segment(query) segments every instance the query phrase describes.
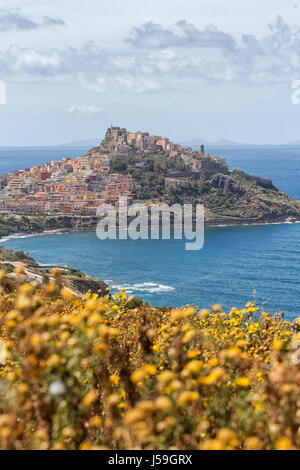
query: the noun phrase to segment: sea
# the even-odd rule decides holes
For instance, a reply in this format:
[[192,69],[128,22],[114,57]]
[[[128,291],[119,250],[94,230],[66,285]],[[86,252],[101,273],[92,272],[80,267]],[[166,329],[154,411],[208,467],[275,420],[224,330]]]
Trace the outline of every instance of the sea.
[[[127,293],[139,297],[155,306],[179,306],[188,304],[206,308],[218,302],[227,312],[232,307],[242,308],[247,301],[256,300],[257,305],[271,313],[284,312],[287,320],[300,316],[300,223],[283,223],[276,224],[209,227],[205,228],[205,240],[203,249],[198,251],[185,251],[185,240],[99,240],[94,232],[82,232],[46,234],[35,236],[7,237],[0,241],[3,246],[15,250],[23,250],[32,255],[39,263],[75,267],[90,275],[104,280],[113,288],[126,289]],[[251,174],[271,178],[277,187],[300,201],[300,146],[245,146],[219,147],[207,146],[206,151],[212,155],[218,155],[226,158],[230,168],[238,167]],[[0,174],[65,157],[76,157],[84,154],[89,148],[44,147],[20,148],[0,148]]]

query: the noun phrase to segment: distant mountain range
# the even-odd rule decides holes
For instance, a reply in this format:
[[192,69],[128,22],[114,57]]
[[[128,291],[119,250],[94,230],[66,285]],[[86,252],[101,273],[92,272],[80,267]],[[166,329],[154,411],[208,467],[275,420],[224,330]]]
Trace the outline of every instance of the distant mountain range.
[[297,141],[293,141],[286,144],[287,145],[296,146],[300,146],[300,140],[295,140]]
[[192,147],[200,146],[201,144],[211,146],[220,146],[224,147],[229,146],[227,147],[240,146],[244,147],[259,146],[300,146],[300,140],[293,141],[280,144],[251,144],[242,142],[238,142],[230,140],[224,139],[216,141],[208,141],[204,139],[198,138],[197,139],[193,139],[189,141],[181,142],[175,142],[183,146]]
[[183,146],[187,146],[192,147],[199,146],[202,144],[206,145],[223,146],[247,146],[252,144],[248,144],[239,142],[237,142],[225,139],[223,139],[216,141],[209,141],[204,139],[198,138],[189,141],[179,142],[178,143]]
[[181,142],[176,142],[183,146],[187,146],[192,147],[200,146],[201,144],[205,145],[214,146],[226,146],[230,147],[235,146],[250,146],[257,146],[264,145],[269,146],[273,145],[278,146],[300,146],[300,140],[293,141],[285,143],[279,144],[251,144],[242,142],[238,142],[230,140],[224,139],[216,141],[208,141],[204,139],[198,138],[197,139],[193,139],[189,141]]
[[[251,144],[242,142],[238,142],[226,139],[222,139],[217,141],[209,141],[205,139],[197,138],[187,141],[176,141],[174,142],[185,147],[198,147],[202,144],[212,146],[226,146],[230,147],[235,146],[245,146],[268,145],[279,145],[296,146],[300,146],[300,140],[297,140],[281,144]],[[102,139],[100,138],[92,138],[88,139],[82,139],[76,140],[66,143],[59,145],[61,147],[84,147],[91,148],[95,147],[99,145]]]
[[[242,143],[224,139],[214,142],[199,138],[188,141],[176,141],[177,144],[184,146],[192,147],[199,146],[202,144],[206,145],[223,146],[235,146],[233,145],[241,146],[252,145],[250,144]],[[87,147],[91,148],[99,145],[102,139],[98,138],[92,138],[88,139],[84,139],[68,142],[58,146],[65,147]],[[300,140],[299,143],[300,145]]]

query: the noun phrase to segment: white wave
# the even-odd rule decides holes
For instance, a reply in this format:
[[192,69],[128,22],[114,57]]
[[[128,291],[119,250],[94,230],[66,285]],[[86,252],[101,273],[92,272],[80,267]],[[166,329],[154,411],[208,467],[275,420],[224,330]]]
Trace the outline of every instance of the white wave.
[[1,238],[0,239],[0,243],[3,243],[8,241],[12,239],[19,239],[33,237],[38,235],[36,234],[30,234],[26,235],[22,234],[12,234],[14,235],[5,236]]
[[152,282],[147,282],[143,283],[125,284],[119,285],[117,286],[119,290],[124,289],[128,293],[143,292],[154,293],[163,292],[167,292],[175,290],[175,288],[171,286],[156,283]]
[[51,230],[47,231],[47,230],[42,232],[38,232],[27,234],[17,233],[0,238],[0,243],[4,243],[12,239],[21,239],[25,238],[42,236],[49,235],[62,235],[66,233],[71,233],[69,232],[62,232],[54,230]]
[[243,223],[239,224],[237,223],[223,224],[219,224],[213,225],[215,224],[209,225],[208,223],[207,227],[217,227],[222,228],[227,227],[231,227],[236,226],[234,227],[241,226],[258,226],[273,225],[292,224],[296,224],[300,223],[300,221],[282,221],[278,222],[268,222],[258,223],[260,222],[252,223]]
[[[56,264],[50,263],[44,263],[38,262],[39,266],[44,267],[63,267],[67,269],[71,269],[65,264],[61,264],[57,263]],[[33,252],[33,250],[30,251]]]

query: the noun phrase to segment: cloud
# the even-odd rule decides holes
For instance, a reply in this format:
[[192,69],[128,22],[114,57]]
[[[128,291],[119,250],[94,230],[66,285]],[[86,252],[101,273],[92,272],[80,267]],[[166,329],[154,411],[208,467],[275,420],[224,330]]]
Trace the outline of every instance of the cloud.
[[46,16],[43,17],[41,21],[37,22],[25,17],[18,13],[14,13],[3,11],[0,14],[0,31],[4,32],[14,30],[32,30],[44,27],[61,25],[65,25],[65,23],[62,19],[58,18],[53,18]]
[[44,16],[42,21],[41,26],[54,26],[61,25],[59,26],[64,26],[67,24],[60,18],[53,18],[46,16]]
[[103,110],[99,107],[95,105],[79,104],[81,105],[76,104],[72,104],[67,110],[67,112],[71,113],[75,113],[80,112],[78,113],[95,114],[103,112],[101,111]]
[[291,26],[283,20],[282,16],[277,16],[274,22],[268,26],[266,35],[261,38],[251,35],[242,34],[238,38],[211,25],[201,30],[185,20],[178,21],[173,28],[166,28],[161,25],[151,22],[132,29],[130,36],[125,41],[137,51],[144,51],[144,55],[154,50],[172,50],[185,59],[184,69],[189,66],[190,75],[194,74],[208,83],[227,82],[256,85],[266,83],[283,83],[291,80],[291,76],[299,76],[300,54],[300,28]]
[[111,92],[154,93],[165,91],[191,90],[196,93],[202,85],[237,84],[243,86],[259,86],[268,84],[289,83],[295,79],[299,79],[300,69],[300,28],[291,26],[280,17],[267,27],[266,34],[262,37],[243,34],[237,37],[211,26],[201,29],[184,20],[177,23],[170,29],[154,23],[148,23],[131,31],[130,37],[125,40],[125,46],[118,49],[102,49],[93,42],[84,43],[81,47],[41,50],[15,45],[0,53],[0,78],[16,81],[48,81],[77,83],[86,88],[99,93]]
[[140,27],[134,27],[131,32],[131,37],[124,40],[135,47],[154,48],[187,47],[219,48],[221,50],[229,50],[234,51],[237,47],[236,42],[230,34],[223,32],[213,26],[209,26],[202,31],[197,29],[193,24],[189,23],[185,20],[177,21],[175,31],[173,31],[153,22],[149,22]]

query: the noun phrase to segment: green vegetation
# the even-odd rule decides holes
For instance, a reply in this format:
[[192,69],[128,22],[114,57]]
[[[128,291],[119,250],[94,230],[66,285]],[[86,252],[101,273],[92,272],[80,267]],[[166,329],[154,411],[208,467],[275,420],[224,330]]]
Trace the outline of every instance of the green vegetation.
[[218,304],[206,310],[191,306],[163,309],[137,302],[122,291],[109,298],[88,293],[80,299],[65,288],[61,288],[62,280],[58,271],[52,274],[52,280],[42,285],[20,282],[18,270],[14,281],[0,272],[0,337],[6,348],[6,358],[0,365],[1,384],[0,397],[0,448],[7,450],[103,450],[107,449],[118,450],[300,450],[299,387],[300,383],[299,358],[300,318],[289,323],[279,313],[273,317],[253,303],[224,312]]
[[108,285],[102,281],[86,275],[79,270],[75,268],[56,266],[41,266],[29,255],[21,251],[15,252],[2,247],[0,247],[0,265],[2,270],[10,277],[14,270],[14,263],[19,262],[25,265],[24,269],[22,268],[23,283],[30,280],[36,280],[40,282],[48,282],[53,278],[52,273],[54,268],[60,273],[61,285],[62,285],[79,294],[84,294],[88,291],[96,293],[100,296],[105,296],[108,292]]
[[49,230],[74,230],[85,231],[94,230],[99,219],[95,216],[89,216],[59,215],[55,216],[51,215],[13,215],[0,216],[0,237],[22,232],[23,233],[38,233]]
[[[178,203],[205,204],[205,220],[207,224],[227,223],[279,222],[289,218],[293,220],[300,220],[300,202],[280,191],[272,184],[271,180],[250,175],[237,168],[229,173],[226,167],[215,165],[215,171],[210,169],[208,173],[200,169],[199,173],[195,173],[195,178],[186,177],[178,184],[165,188],[165,177],[170,173],[195,171],[195,166],[200,157],[188,156],[184,161],[180,155],[162,151],[155,154],[141,153],[130,151],[127,155],[116,154],[111,161],[110,173],[130,174],[137,181],[134,196],[136,200],[145,201],[165,202],[169,204]],[[13,214],[0,216],[0,237],[18,233],[38,233],[49,230],[94,231],[99,220],[98,216],[66,215],[20,215]],[[211,161],[209,157],[201,157],[201,160]]]
[[206,222],[220,221],[223,220],[227,222],[260,221],[284,220],[288,217],[300,219],[300,207],[299,203],[289,196],[274,187],[267,188],[254,181],[251,181],[237,174],[223,175],[217,174],[205,181],[201,180],[185,183],[169,188],[166,195],[166,200],[169,204],[178,203],[201,203],[205,205],[206,215]]
[[[140,200],[153,200],[157,199],[172,204],[177,203],[181,204],[188,203],[194,204],[201,203],[205,205],[205,219],[207,223],[216,223],[220,222],[231,223],[281,221],[288,217],[300,219],[300,203],[277,189],[270,180],[246,174],[236,167],[230,174],[217,173],[212,176],[201,175],[199,179],[187,179],[179,184],[165,189],[165,178],[168,173],[179,171],[192,171],[192,162],[189,166],[179,155],[173,157],[167,152],[161,152],[154,155],[133,153],[126,155],[116,155],[111,162],[111,172],[115,172],[132,175],[137,182],[136,193],[136,198]],[[207,156],[205,160],[211,160]],[[193,156],[194,160],[198,159]]]
[[37,264],[35,260],[30,256],[22,251],[15,251],[7,249],[1,246],[0,247],[0,260],[1,262],[5,261],[10,262],[20,262],[29,264],[33,266],[37,266]]
[[132,153],[125,156],[121,155],[121,156],[116,155],[111,162],[111,173],[115,172],[123,174],[131,174],[137,183],[136,194],[136,198],[140,200],[145,200],[159,198],[163,198],[165,191],[165,185],[164,178],[169,172],[176,171],[190,171],[190,167],[178,156],[171,157],[169,153],[163,152],[155,154],[140,154]]

